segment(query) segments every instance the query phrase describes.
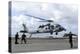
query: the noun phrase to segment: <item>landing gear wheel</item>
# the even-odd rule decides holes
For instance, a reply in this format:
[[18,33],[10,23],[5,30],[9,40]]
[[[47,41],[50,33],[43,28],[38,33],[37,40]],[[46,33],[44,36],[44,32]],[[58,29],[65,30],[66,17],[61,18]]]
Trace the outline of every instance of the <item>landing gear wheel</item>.
[[57,35],[58,35],[57,31],[56,34]]

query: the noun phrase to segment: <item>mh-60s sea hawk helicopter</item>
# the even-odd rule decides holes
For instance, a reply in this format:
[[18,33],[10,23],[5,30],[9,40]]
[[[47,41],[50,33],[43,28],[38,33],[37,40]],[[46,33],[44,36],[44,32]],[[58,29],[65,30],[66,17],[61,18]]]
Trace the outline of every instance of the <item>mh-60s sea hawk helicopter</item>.
[[[27,29],[26,24],[21,24],[23,25],[23,29],[25,29],[20,31],[22,33],[27,33],[31,34],[30,38],[32,35],[32,34],[45,33],[50,33],[52,35],[54,31],[57,36],[58,34],[58,32],[66,31],[66,29],[60,25],[58,24],[51,25],[50,23],[54,23],[54,21],[52,20],[48,20],[38,17],[26,14],[26,16],[33,17],[33,18],[41,20],[41,21],[38,22],[48,22],[48,23],[44,25],[40,25],[36,31],[29,32]],[[44,30],[40,31],[40,29],[42,29],[45,28]]]

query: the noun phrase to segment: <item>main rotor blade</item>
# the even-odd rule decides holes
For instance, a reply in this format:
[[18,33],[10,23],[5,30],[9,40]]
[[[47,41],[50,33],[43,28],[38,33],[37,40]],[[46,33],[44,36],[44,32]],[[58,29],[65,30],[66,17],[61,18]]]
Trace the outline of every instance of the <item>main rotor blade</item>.
[[45,21],[37,21],[40,22],[55,22],[52,20],[47,20]]
[[40,22],[49,22],[47,21],[37,21]]
[[31,17],[38,19],[47,21],[47,20],[42,18],[30,15],[26,14],[24,15]]

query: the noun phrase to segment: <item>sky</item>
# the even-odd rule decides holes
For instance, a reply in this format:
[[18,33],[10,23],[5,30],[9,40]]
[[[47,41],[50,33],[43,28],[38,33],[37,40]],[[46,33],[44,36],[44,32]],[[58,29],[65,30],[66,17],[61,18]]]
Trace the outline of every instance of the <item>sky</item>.
[[[27,14],[30,15],[38,17],[49,20],[53,20],[55,24],[59,24],[65,28],[66,29],[68,29],[64,32],[64,31],[61,32],[57,35],[53,34],[52,36],[57,37],[62,37],[64,33],[68,33],[71,31],[73,33],[78,34],[78,9],[77,5],[71,4],[62,4],[52,3],[38,2],[26,2],[22,1],[24,2],[16,1],[17,2],[13,1],[12,4],[12,8],[11,6],[12,10],[12,16],[11,17],[12,21],[11,28],[12,32],[12,36],[13,36],[17,33],[15,32],[18,32],[23,29],[22,24],[25,23],[27,28],[28,28],[28,31],[33,31],[37,30],[38,26],[42,24],[46,24],[48,22],[37,22],[41,20],[37,19],[36,19],[32,17],[26,16]],[[32,36],[37,37],[45,37],[50,36],[49,32],[48,34],[35,34]],[[19,34],[21,34],[20,32]]]

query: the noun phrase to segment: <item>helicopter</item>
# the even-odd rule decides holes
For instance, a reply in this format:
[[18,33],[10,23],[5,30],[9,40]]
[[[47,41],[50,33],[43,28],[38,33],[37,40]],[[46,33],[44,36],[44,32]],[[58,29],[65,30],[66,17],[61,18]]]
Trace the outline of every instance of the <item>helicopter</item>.
[[[38,22],[49,22],[47,24],[38,26],[38,29],[36,31],[30,32],[29,33],[27,26],[26,28],[26,24],[23,23],[22,25],[24,30],[19,31],[22,33],[27,33],[31,34],[30,38],[32,35],[33,34],[46,33],[50,33],[52,35],[55,31],[55,33],[57,36],[59,32],[66,31],[66,29],[59,24],[50,25],[52,24],[49,23],[54,23],[54,21],[52,20],[47,20],[40,17],[38,17],[26,14],[26,16],[33,17],[33,18],[41,20],[41,21]],[[41,31],[40,32],[41,29],[45,29]]]

